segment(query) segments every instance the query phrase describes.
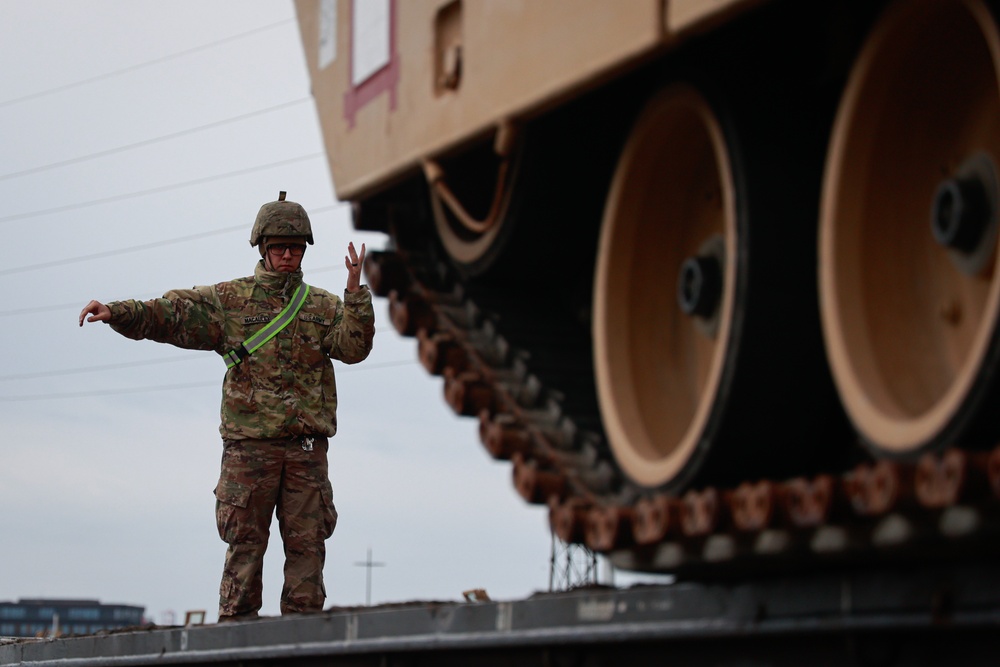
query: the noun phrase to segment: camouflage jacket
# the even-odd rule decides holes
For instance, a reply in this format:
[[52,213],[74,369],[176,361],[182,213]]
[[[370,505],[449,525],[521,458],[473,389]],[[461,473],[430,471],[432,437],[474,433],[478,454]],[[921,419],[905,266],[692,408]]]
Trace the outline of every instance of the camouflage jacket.
[[[335,435],[337,394],[332,358],[350,364],[365,360],[373,346],[374,318],[371,293],[365,285],[355,293],[345,292],[345,300],[314,286],[294,320],[254,354],[227,371],[224,379],[220,431],[224,439],[277,438],[305,435]],[[254,276],[185,290],[171,290],[161,298],[143,302],[130,300],[108,303],[112,314],[109,325],[120,334],[136,340],[148,339],[188,349],[213,350],[222,356],[263,327],[281,311],[302,279],[302,273],[269,273],[259,261]]]

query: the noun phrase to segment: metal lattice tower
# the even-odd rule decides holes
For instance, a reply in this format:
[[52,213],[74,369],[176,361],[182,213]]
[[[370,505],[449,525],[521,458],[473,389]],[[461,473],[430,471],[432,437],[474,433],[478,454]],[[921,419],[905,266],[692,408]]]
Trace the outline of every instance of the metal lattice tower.
[[564,591],[579,587],[598,584],[598,568],[597,555],[583,544],[568,544],[559,539],[553,530],[550,563],[550,571],[549,592]]

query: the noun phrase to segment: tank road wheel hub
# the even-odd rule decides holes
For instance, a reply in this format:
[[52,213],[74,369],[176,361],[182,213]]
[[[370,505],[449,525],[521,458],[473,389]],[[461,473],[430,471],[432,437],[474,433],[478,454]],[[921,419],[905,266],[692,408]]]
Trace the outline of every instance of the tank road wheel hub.
[[834,127],[824,180],[819,239],[821,314],[829,361],[842,401],[855,427],[879,455],[913,456],[922,451],[975,440],[983,401],[994,382],[998,351],[996,333],[1000,299],[1000,278],[997,274],[997,162],[1000,150],[1000,38],[989,8],[979,0],[924,0],[898,3],[877,23],[850,76]]
[[614,175],[601,232],[594,298],[594,327],[596,374],[601,411],[608,439],[621,468],[631,479],[647,487],[658,487],[678,480],[695,457],[719,390],[730,330],[734,285],[734,189],[723,134],[710,106],[696,90],[687,86],[673,86],[651,101],[633,129]]

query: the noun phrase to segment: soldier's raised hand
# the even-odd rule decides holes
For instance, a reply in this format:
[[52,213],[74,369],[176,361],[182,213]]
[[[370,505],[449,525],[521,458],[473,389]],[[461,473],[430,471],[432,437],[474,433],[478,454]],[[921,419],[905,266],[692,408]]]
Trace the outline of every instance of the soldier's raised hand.
[[355,292],[360,289],[361,281],[361,274],[366,253],[365,243],[362,243],[360,256],[356,251],[352,241],[348,247],[349,256],[345,256],[345,264],[348,271],[348,276],[346,288],[348,292]]

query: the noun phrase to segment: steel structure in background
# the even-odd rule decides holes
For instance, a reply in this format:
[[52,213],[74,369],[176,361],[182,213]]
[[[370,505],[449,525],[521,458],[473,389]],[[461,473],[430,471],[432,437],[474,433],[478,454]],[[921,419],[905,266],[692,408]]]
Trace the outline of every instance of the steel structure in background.
[[549,592],[567,591],[577,588],[600,584],[597,555],[584,545],[563,542],[552,530],[550,565]]

